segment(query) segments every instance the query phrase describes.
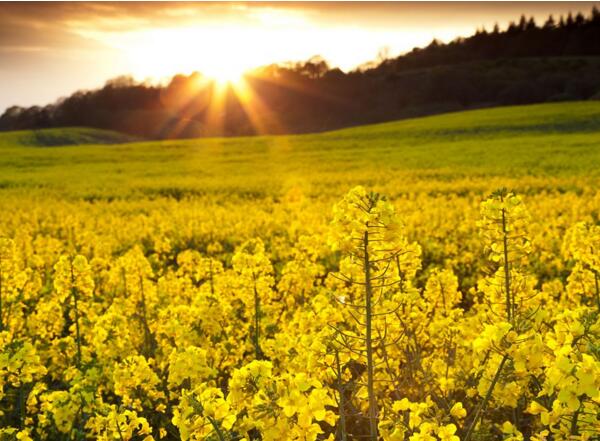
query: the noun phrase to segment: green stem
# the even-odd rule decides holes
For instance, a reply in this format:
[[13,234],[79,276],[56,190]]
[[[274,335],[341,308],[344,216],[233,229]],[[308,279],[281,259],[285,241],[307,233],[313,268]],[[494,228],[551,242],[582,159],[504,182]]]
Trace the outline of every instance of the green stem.
[[79,322],[79,317],[77,291],[75,287],[75,278],[74,274],[72,260],[71,263],[71,292],[73,303],[75,318],[76,335],[77,353],[76,365],[79,369],[81,366],[81,342]]
[[210,258],[209,263],[209,278],[211,295],[213,298],[215,293],[214,290],[213,269],[213,263],[212,258]]
[[[596,299],[597,306],[600,311],[600,283],[599,279],[598,272],[594,270],[595,287]],[[0,299],[1,301],[1,297]]]
[[493,379],[487,391],[483,401],[477,409],[473,418],[473,420],[465,436],[464,441],[469,441],[472,435],[474,429],[480,417],[485,409],[491,397],[496,384],[499,380],[504,365],[508,359],[508,355],[504,355],[500,363]]
[[226,441],[226,439],[224,435],[218,426],[218,425],[214,419],[213,417],[207,416],[207,418],[213,427],[220,441]]
[[24,427],[25,413],[25,403],[23,389],[23,384],[21,384],[18,390],[18,396],[19,418],[19,427],[22,428]]
[[154,357],[156,347],[153,335],[148,324],[147,315],[147,311],[145,299],[145,294],[143,282],[143,278],[140,274],[139,280],[140,286],[140,304],[142,315],[141,319],[144,330],[144,350],[146,358]]
[[118,416],[117,414],[116,423],[116,428],[118,436],[120,441],[124,441],[123,434],[122,436],[121,430],[119,424]]
[[260,337],[260,298],[256,288],[256,279],[253,275],[254,281],[253,287],[254,295],[254,336],[255,358],[258,360],[262,359],[262,352],[259,341]]
[[373,359],[372,336],[372,290],[370,270],[370,262],[368,249],[369,245],[369,232],[365,231],[363,240],[364,254],[365,288],[366,299],[365,302],[366,344],[367,366],[367,382],[369,406],[368,417],[369,423],[370,441],[377,441],[377,409],[374,390],[374,372]]
[[340,441],[347,441],[346,429],[345,408],[345,398],[343,389],[342,384],[342,375],[340,361],[339,357],[339,353],[336,349],[335,353],[336,365],[337,386],[339,397],[339,421]]
[[579,415],[581,411],[581,405],[575,412],[572,419],[571,424],[570,431],[570,435],[575,436],[577,436],[579,431],[578,428],[578,421]]
[[506,227],[506,217],[505,210],[506,209],[502,208],[502,224],[503,242],[504,264],[506,299],[506,304],[507,318],[509,322],[513,323],[514,315],[514,302],[512,301],[510,289],[510,272],[508,256],[508,235]]

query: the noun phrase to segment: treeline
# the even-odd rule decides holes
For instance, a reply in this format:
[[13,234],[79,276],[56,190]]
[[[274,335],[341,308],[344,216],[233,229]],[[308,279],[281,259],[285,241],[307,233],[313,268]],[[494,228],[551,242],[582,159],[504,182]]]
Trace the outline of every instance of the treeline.
[[11,130],[69,126],[86,126],[114,130],[149,138],[174,138],[221,135],[229,136],[268,133],[303,133],[471,108],[565,100],[600,99],[600,13],[595,6],[589,16],[578,14],[556,19],[551,16],[541,25],[524,16],[501,31],[497,26],[492,30],[481,29],[469,38],[460,38],[446,45],[435,40],[428,46],[399,57],[365,65],[350,73],[330,68],[324,60],[315,58],[303,63],[266,66],[247,75],[243,85],[223,87],[197,73],[188,76],[177,75],[165,86],[137,83],[126,77],[109,81],[103,88],[92,91],[80,91],[51,105],[26,108],[9,107],[0,118],[0,130]]
[[517,22],[510,22],[506,30],[501,32],[497,24],[488,32],[484,27],[468,38],[458,38],[447,45],[435,40],[425,49],[416,48],[406,55],[382,63],[374,70],[390,72],[480,60],[490,60],[502,58],[533,57],[595,56],[600,55],[600,12],[595,5],[587,18],[581,13],[574,14],[569,13],[567,17],[560,16],[557,21],[551,14],[542,25],[538,25],[533,17],[527,18],[523,14]]

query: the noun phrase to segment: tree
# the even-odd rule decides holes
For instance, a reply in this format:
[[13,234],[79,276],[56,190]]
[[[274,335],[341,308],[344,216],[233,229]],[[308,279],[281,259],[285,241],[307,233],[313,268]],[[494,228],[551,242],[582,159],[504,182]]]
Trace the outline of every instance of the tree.
[[596,5],[594,5],[592,9],[590,22],[593,24],[600,24],[600,11]]
[[519,29],[519,28],[515,22],[511,21],[509,24],[509,25],[506,32],[508,34],[512,34],[516,33]]
[[556,24],[554,19],[552,15],[549,15],[549,16],[545,23],[544,24],[544,29],[548,29],[551,30],[556,28]]
[[566,27],[566,25],[564,17],[561,14],[559,21],[559,28],[561,28],[561,29]]
[[518,26],[518,30],[523,31],[525,31],[527,28],[527,20],[525,16],[526,15],[521,15]]

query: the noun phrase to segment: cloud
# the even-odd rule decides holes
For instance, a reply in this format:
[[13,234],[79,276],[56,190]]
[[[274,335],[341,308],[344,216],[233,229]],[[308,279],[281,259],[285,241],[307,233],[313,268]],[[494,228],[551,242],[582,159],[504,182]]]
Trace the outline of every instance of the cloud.
[[522,12],[544,16],[552,12],[556,13],[581,10],[588,11],[593,3],[585,2],[421,2],[349,2],[284,2],[280,3],[260,2],[243,3],[225,2],[53,2],[0,2],[0,47],[15,47],[19,46],[57,48],[68,46],[90,47],[94,43],[81,36],[83,29],[99,33],[120,32],[124,30],[177,27],[192,25],[198,26],[242,22],[252,25],[260,25],[265,16],[270,16],[273,24],[279,14],[280,21],[283,25],[290,24],[290,20],[308,20],[317,26],[374,28],[417,27],[435,32],[435,28],[443,24],[448,27],[468,23],[474,27],[496,20],[502,21],[512,19]]

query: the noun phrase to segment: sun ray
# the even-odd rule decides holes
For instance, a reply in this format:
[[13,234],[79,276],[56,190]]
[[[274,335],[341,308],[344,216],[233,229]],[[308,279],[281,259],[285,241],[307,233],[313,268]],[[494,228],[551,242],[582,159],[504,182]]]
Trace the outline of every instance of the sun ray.
[[208,99],[208,105],[203,120],[207,136],[222,136],[224,132],[224,127],[226,111],[227,95],[228,84],[213,81],[210,87],[210,95]]
[[250,77],[246,76],[236,83],[231,85],[239,101],[257,134],[276,133],[285,133],[285,129],[275,113],[265,105],[261,98],[255,92],[252,86]]
[[206,93],[206,89],[210,84],[210,80],[197,74],[192,76],[192,81],[185,81],[182,87],[178,88],[171,94],[166,94],[161,97],[161,101],[169,107],[177,109],[176,114],[164,124],[160,131],[163,137],[168,138],[178,137],[187,127],[191,123],[200,123],[196,117],[202,107],[206,107],[206,101],[202,95]]

